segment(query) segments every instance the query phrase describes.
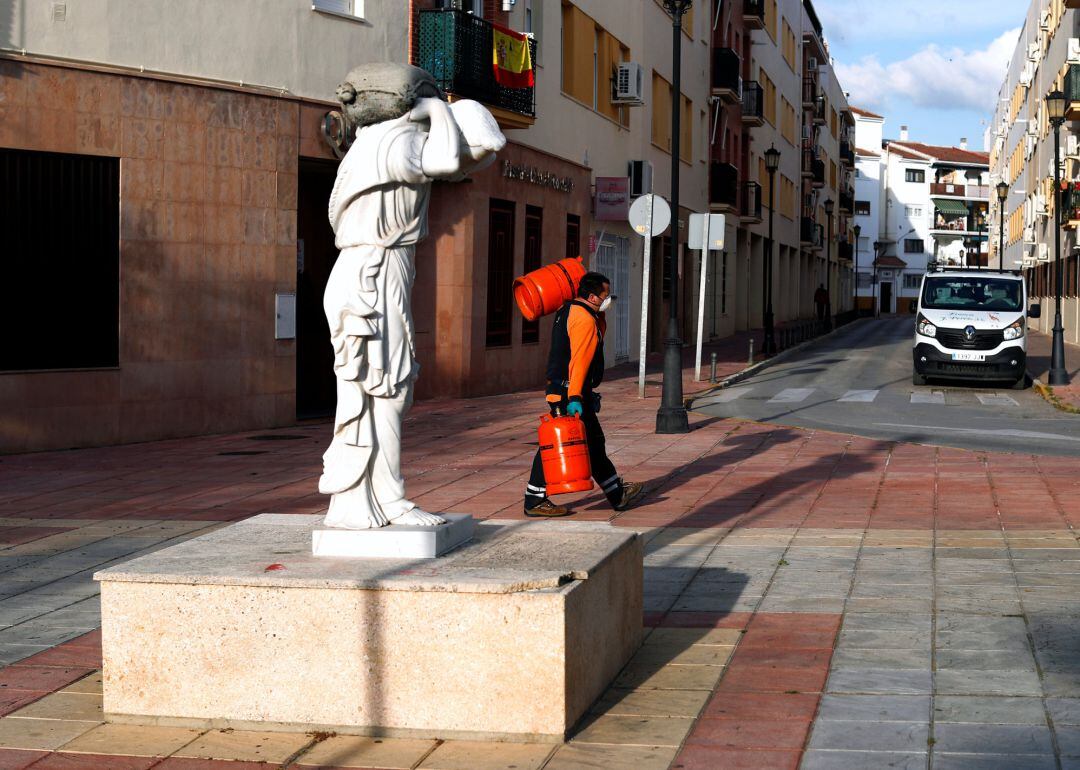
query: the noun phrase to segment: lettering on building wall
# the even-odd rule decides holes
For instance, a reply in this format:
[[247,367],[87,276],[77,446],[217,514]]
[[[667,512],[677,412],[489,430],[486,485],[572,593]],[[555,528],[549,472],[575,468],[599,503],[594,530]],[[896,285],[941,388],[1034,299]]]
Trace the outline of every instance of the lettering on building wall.
[[525,164],[515,164],[509,161],[503,161],[502,174],[505,178],[519,180],[553,189],[561,192],[568,193],[574,189],[574,184],[571,177],[560,177],[556,175]]

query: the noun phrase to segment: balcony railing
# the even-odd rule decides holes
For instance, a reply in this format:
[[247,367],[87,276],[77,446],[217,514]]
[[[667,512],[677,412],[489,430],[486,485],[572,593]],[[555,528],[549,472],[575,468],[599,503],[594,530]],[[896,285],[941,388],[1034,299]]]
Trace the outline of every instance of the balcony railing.
[[815,158],[812,165],[813,183],[815,187],[822,187],[825,183],[825,163],[823,160]]
[[1066,96],[1067,106],[1065,118],[1071,121],[1080,119],[1080,64],[1069,64],[1065,74],[1063,90]]
[[747,81],[743,83],[742,100],[742,117],[743,123],[758,126],[763,125],[763,88],[755,81]]
[[814,103],[813,112],[813,118],[814,122],[820,125],[824,125],[827,123],[825,102],[824,99],[816,99]]
[[1060,196],[1062,211],[1061,220],[1065,228],[1074,229],[1080,222],[1080,184],[1073,182],[1071,183],[1063,183],[1064,187],[1061,191]]
[[740,215],[743,221],[754,222],[760,222],[762,219],[762,189],[760,184],[754,181],[745,181],[742,187],[742,195]]
[[839,193],[839,208],[841,212],[850,214],[853,212],[854,204],[854,195],[853,191],[841,189]]
[[734,165],[713,160],[710,165],[710,206],[721,208],[728,207],[733,210],[737,207],[738,199],[738,169]]
[[849,141],[845,140],[840,142],[840,158],[842,163],[853,166],[855,163],[855,155],[853,146]]
[[972,232],[976,230],[975,224],[973,218],[969,215],[960,215],[952,213],[946,213],[936,210],[932,230],[943,231]]
[[[455,10],[420,10],[418,65],[430,73],[443,91],[460,97],[473,99],[488,105],[531,118],[535,116],[534,88],[506,88],[496,82],[492,65],[493,37],[493,24],[467,13]],[[534,40],[529,40],[533,63],[536,61],[536,46]]]
[[854,253],[853,245],[849,242],[845,241],[840,241],[838,245],[838,258],[842,260],[853,261]]
[[765,0],[743,0],[743,19],[744,25],[748,30],[764,28],[765,12]]
[[815,236],[816,225],[812,218],[805,216],[801,217],[800,236],[800,242],[807,244],[812,244]]
[[989,186],[983,185],[975,185],[933,182],[930,186],[930,191],[932,195],[945,195],[969,198],[985,199],[989,199]]
[[816,102],[818,94],[818,82],[816,76],[804,76],[803,83],[803,93],[802,102],[804,107],[812,107]]
[[812,177],[814,174],[814,163],[816,160],[816,151],[809,147],[805,147],[802,151],[802,157],[801,168],[802,176],[807,177]]
[[738,54],[730,48],[713,48],[711,85],[713,93],[723,99],[734,103],[739,101],[741,97],[741,63]]

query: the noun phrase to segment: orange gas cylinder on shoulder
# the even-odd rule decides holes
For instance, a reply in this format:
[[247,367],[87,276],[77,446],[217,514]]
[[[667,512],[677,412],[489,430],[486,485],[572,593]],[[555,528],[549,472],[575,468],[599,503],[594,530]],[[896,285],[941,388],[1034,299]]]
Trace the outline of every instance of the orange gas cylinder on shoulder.
[[538,437],[547,493],[551,495],[592,490],[593,486],[586,436],[585,425],[578,416],[564,416],[552,417],[544,414],[540,419]]
[[582,257],[566,258],[532,271],[521,277],[515,279],[513,283],[513,293],[519,309],[526,320],[532,321],[556,311],[566,302],[572,300],[575,296],[581,279],[586,273]]

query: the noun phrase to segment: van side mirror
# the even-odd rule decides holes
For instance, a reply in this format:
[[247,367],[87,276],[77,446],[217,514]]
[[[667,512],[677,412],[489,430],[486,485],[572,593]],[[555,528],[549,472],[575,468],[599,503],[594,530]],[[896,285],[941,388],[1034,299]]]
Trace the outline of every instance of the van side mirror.
[[1041,314],[1041,305],[1037,303],[1031,305],[1028,311],[1028,317],[1034,319],[1040,318]]

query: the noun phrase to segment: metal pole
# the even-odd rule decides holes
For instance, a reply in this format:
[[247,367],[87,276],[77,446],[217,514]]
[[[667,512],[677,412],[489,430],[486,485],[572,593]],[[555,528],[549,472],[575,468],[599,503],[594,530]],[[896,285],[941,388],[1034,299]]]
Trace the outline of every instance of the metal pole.
[[702,235],[701,263],[700,270],[696,352],[695,365],[695,381],[701,381],[701,370],[703,335],[704,309],[707,275],[707,261],[709,254],[710,213],[706,213],[703,217],[704,223]]
[[1005,245],[1004,238],[1004,223],[1005,201],[999,198],[999,271],[1003,271],[1003,258]]
[[858,287],[858,261],[859,237],[855,236],[854,250],[855,262],[854,260],[853,281],[853,317],[858,318],[860,314],[859,312],[857,299],[858,295],[857,291]]
[[648,310],[649,306],[651,249],[654,204],[656,199],[648,192],[650,196],[646,218],[646,228],[643,249],[642,303],[639,348],[639,381],[638,386],[639,398],[645,398],[645,383],[648,329]]
[[826,247],[825,272],[825,284],[828,295],[828,299],[825,310],[825,330],[830,330],[832,326],[831,309],[831,274],[830,270],[831,254],[831,248],[833,233],[833,218],[830,213],[827,217],[828,221],[828,237]]
[[1055,202],[1054,209],[1055,263],[1055,316],[1052,334],[1052,346],[1051,363],[1048,379],[1050,385],[1068,385],[1069,377],[1065,367],[1065,358],[1062,315],[1063,271],[1060,239],[1062,219],[1061,205],[1062,201],[1060,181],[1060,131],[1061,121],[1054,121],[1054,152]]
[[671,275],[670,285],[671,291],[663,376],[662,399],[656,418],[656,432],[660,434],[689,433],[688,415],[683,401],[682,380],[682,345],[678,327],[679,284],[678,276],[679,242],[679,190],[681,87],[681,42],[683,13],[690,6],[690,2],[664,3],[671,12],[672,19],[673,71],[673,93],[671,122],[672,142],[671,203],[672,212],[670,265]]
[[773,241],[774,207],[775,190],[774,192],[775,171],[769,170],[769,216],[768,235],[765,258],[763,262],[764,284],[763,289],[764,313],[763,317],[764,335],[761,353],[764,358],[776,354],[776,346],[774,332],[774,322],[772,300],[772,267],[774,246]]

